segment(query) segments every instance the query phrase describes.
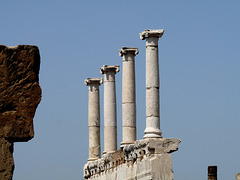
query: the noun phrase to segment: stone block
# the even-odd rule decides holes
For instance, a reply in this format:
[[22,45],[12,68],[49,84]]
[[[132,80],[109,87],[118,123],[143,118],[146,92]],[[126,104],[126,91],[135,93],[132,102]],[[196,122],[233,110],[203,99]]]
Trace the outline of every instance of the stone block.
[[115,126],[104,126],[104,150],[105,152],[109,152],[116,151],[117,149],[117,127]]
[[146,116],[149,117],[159,117],[160,115],[160,111],[159,107],[160,109],[159,102],[159,89],[157,88],[148,88],[150,89],[146,89]]
[[[123,142],[126,144],[133,143],[136,139],[136,127],[123,127],[123,131],[122,133],[127,135],[125,136],[123,136]],[[122,142],[121,145],[123,144]]]
[[33,124],[33,118],[37,107],[40,102],[41,98],[41,89],[38,82],[39,80],[38,76],[40,65],[40,57],[38,48],[35,46],[29,46],[21,45],[14,47],[8,47],[1,45],[0,48],[0,115],[0,137],[4,137],[9,139],[14,142],[21,141],[27,141],[34,137]]
[[4,138],[0,138],[0,180],[12,180],[13,170],[14,172],[14,166],[13,151],[13,142],[11,142],[7,140]]
[[117,126],[116,119],[116,97],[115,82],[105,82],[104,85],[104,125],[107,126]]
[[159,87],[159,69],[158,52],[158,48],[154,47],[148,47],[146,50],[146,86],[147,88],[152,87]]
[[129,61],[131,62],[123,62],[123,66],[122,71],[123,71],[122,76],[122,102],[124,103],[131,102],[135,102],[135,66],[134,68],[135,64],[134,61]]
[[88,115],[89,123],[88,121],[89,126],[100,126],[100,105],[99,90],[95,91],[89,91],[89,98],[88,111]]
[[125,103],[127,104],[122,104],[122,116],[124,120],[122,123],[124,123],[121,125],[125,126],[134,127],[136,126],[136,104],[134,103]]
[[123,151],[121,150],[111,153],[106,154],[100,159],[92,162],[88,162],[84,167],[84,178],[90,180],[113,180],[111,179],[120,180],[173,180],[173,176],[172,163],[171,153],[177,150],[180,140],[176,139],[171,139],[158,138],[154,139],[150,139],[138,140],[133,144],[124,146]]
[[0,180],[11,180],[14,168],[14,163],[12,154],[13,152],[13,142],[24,142],[28,141],[34,137],[33,120],[35,113],[37,107],[40,102],[41,98],[41,89],[39,83],[39,77],[38,77],[40,65],[40,57],[38,47],[34,46],[21,45],[13,47],[8,47],[0,44]]

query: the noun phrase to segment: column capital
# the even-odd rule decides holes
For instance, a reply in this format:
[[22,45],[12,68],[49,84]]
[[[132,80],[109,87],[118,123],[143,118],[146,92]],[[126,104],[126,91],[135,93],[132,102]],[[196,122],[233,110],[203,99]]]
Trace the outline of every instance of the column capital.
[[146,30],[140,33],[140,39],[144,40],[145,39],[150,37],[154,37],[161,38],[164,32],[164,29],[154,30],[146,29]]
[[122,47],[119,51],[119,56],[121,56],[125,55],[129,53],[134,55],[135,56],[139,53],[138,48],[130,47]]
[[103,78],[87,78],[84,82],[86,86],[93,84],[96,84],[100,86],[103,82]]
[[114,71],[115,74],[120,71],[120,66],[118,65],[103,65],[100,69],[100,73],[103,74],[105,74],[105,72],[112,71]]

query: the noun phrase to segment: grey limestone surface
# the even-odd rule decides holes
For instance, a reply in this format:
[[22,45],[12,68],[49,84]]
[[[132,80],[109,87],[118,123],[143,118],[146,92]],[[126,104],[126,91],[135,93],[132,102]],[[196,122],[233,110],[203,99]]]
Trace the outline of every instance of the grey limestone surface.
[[89,90],[88,110],[88,116],[89,136],[89,157],[88,161],[92,161],[100,158],[101,154],[100,135],[100,105],[99,90],[99,86],[103,83],[103,79],[101,78],[87,78],[85,81],[85,85],[87,85]]
[[123,57],[122,60],[123,60],[122,67],[122,127],[122,138],[121,147],[125,146],[127,144],[133,144],[136,139],[136,99],[135,78],[135,57],[138,53],[138,48],[127,47],[123,47],[123,48],[119,50],[119,55]]
[[163,29],[157,30],[150,30],[148,29],[140,33],[140,39],[145,40],[146,40],[146,128],[144,132],[144,138],[161,138],[162,133],[160,129],[160,107],[159,100],[160,102],[159,95],[160,84],[159,81],[159,64],[158,43],[158,39],[163,36],[164,31]]
[[100,73],[105,75],[104,76],[104,153],[113,152],[117,150],[117,119],[116,100],[116,95],[115,78],[115,74],[119,72],[119,70],[120,70],[118,65],[105,65],[100,68]]

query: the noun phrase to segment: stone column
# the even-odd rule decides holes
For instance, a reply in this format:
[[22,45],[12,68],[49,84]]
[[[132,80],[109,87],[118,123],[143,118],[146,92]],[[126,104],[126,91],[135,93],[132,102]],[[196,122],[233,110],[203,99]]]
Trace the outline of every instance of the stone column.
[[103,79],[101,78],[87,78],[85,81],[85,85],[89,86],[89,96],[88,113],[88,117],[89,137],[89,157],[88,161],[93,161],[100,158],[101,154],[100,137],[100,109],[99,90],[99,86],[103,83]]
[[116,99],[115,78],[115,74],[120,71],[119,70],[119,66],[115,65],[104,65],[104,66],[100,68],[100,73],[105,75],[104,76],[104,152],[102,153],[109,153],[117,151],[117,122],[116,103]]
[[240,173],[236,173],[236,180],[240,180]]
[[122,132],[122,138],[121,147],[122,147],[127,144],[133,144],[136,139],[136,101],[135,80],[135,57],[138,53],[138,48],[123,47],[123,48],[119,50],[119,55],[123,57],[122,74],[122,127],[123,125]]
[[217,180],[217,166],[208,166],[208,180]]
[[140,33],[140,38],[143,40],[147,39],[146,40],[146,128],[144,132],[144,138],[160,138],[162,133],[160,130],[160,113],[159,92],[159,74],[158,43],[158,39],[163,35],[164,31],[163,29],[160,30],[145,30],[144,32]]

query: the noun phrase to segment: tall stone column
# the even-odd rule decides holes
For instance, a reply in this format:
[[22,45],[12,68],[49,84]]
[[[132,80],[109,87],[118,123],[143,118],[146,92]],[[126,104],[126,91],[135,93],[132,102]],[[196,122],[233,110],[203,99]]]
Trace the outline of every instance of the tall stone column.
[[159,92],[159,64],[158,43],[158,39],[163,35],[164,31],[165,30],[161,29],[159,30],[145,30],[144,32],[140,33],[140,39],[145,40],[146,38],[146,128],[144,132],[144,138],[160,138],[162,133],[160,130],[160,113]]
[[85,85],[89,86],[89,97],[88,112],[88,116],[89,136],[89,157],[88,161],[93,161],[100,158],[101,154],[100,137],[100,109],[99,90],[99,86],[103,83],[103,79],[101,78],[87,78],[85,81]]
[[100,73],[105,75],[104,76],[104,153],[109,153],[113,152],[117,150],[117,122],[116,103],[116,99],[115,78],[115,74],[120,71],[119,66],[115,65],[104,65],[104,66],[100,68]]
[[136,139],[136,101],[135,80],[135,57],[138,53],[138,48],[123,47],[123,48],[119,50],[119,55],[123,57],[122,74],[122,127],[122,138],[121,147],[125,146],[127,144],[133,144]]

